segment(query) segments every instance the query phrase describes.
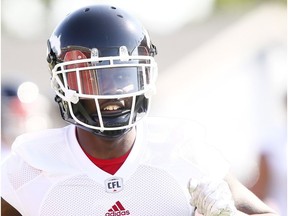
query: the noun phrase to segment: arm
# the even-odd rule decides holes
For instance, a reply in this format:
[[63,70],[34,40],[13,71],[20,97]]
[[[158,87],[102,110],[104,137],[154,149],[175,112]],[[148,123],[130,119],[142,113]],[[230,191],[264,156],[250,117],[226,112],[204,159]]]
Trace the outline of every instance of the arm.
[[13,207],[7,202],[2,198],[1,199],[1,215],[4,216],[21,216],[21,214]]
[[249,189],[258,197],[262,200],[265,200],[267,197],[267,189],[269,186],[270,177],[271,175],[268,162],[267,159],[267,155],[265,154],[261,154],[259,160],[259,176],[257,182],[250,188]]
[[191,196],[191,204],[197,208],[197,211],[205,216],[242,216],[246,215],[263,216],[276,216],[277,214],[270,208],[265,204],[243,185],[234,177],[229,173],[224,180],[219,179],[203,178],[199,183],[196,179],[191,179],[189,185],[189,189]]
[[255,215],[268,216],[273,215],[273,216],[277,215],[274,211],[265,204],[255,195],[242,184],[233,176],[230,174],[228,174],[225,179],[226,183],[227,182],[232,193],[232,196],[234,200],[235,204],[236,207],[239,212],[239,215]]

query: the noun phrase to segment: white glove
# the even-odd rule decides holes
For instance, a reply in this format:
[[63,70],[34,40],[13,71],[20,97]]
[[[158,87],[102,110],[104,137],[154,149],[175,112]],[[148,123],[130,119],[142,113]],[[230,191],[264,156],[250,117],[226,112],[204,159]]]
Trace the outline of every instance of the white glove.
[[191,198],[190,202],[192,206],[197,207],[197,211],[205,216],[232,216],[236,215],[237,210],[234,204],[234,201],[232,197],[232,194],[228,185],[224,180],[216,179],[218,180],[212,179],[214,180],[208,179],[203,179],[199,182],[192,178],[189,182],[189,190]]

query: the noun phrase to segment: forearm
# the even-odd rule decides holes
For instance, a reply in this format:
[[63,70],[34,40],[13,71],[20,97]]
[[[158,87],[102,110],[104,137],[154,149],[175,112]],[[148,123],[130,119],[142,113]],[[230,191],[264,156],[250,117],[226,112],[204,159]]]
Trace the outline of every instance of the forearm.
[[280,216],[278,214],[274,213],[268,213],[254,214],[247,214],[240,211],[238,211],[236,215],[237,216],[248,216],[246,215],[253,216]]
[[262,201],[259,198],[243,185],[234,177],[230,175],[226,175],[226,180],[228,183],[232,192],[235,203],[236,209],[238,210],[237,215],[242,216],[246,215],[263,216],[280,216],[275,211],[268,206]]
[[277,216],[278,214],[274,212],[271,208],[264,203],[258,198],[235,178],[233,176],[227,175],[226,180],[214,179],[203,179],[198,182],[190,179],[189,190],[191,195],[191,199],[190,201],[191,205],[197,207],[197,211],[201,213],[205,216],[242,216],[246,215],[263,216]]
[[[236,216],[248,216],[246,215],[253,216],[279,216],[278,214],[274,213],[269,213],[255,214],[247,214],[242,212],[238,210]],[[195,215],[193,216],[205,216],[201,214],[200,214],[196,209]]]
[[262,209],[266,209],[266,211],[264,210],[259,211],[261,210],[259,210],[247,208],[247,206],[244,206],[240,207],[236,205],[237,211],[237,212],[236,216],[248,216],[246,215],[253,216],[279,216],[279,214],[278,214],[270,208],[269,207],[265,205]]

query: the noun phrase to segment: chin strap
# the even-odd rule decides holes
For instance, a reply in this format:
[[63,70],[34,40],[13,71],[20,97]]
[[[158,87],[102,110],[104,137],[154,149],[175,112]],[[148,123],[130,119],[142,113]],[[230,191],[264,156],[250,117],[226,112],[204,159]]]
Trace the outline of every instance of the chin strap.
[[93,134],[107,138],[112,139],[116,139],[117,137],[117,139],[126,134],[132,129],[132,127],[130,128],[120,130],[116,130],[108,131],[107,130],[102,132],[103,131],[93,130]]
[[[72,117],[69,110],[67,102],[64,102],[63,101],[63,99],[57,95],[55,96],[55,100],[58,104],[60,109],[61,115],[64,120],[69,122],[75,124],[75,122]],[[88,123],[92,125],[96,123],[95,122],[89,115],[81,103],[76,104],[78,105],[74,105],[75,115],[82,115],[86,119]],[[64,103],[65,103],[67,104],[65,105]]]

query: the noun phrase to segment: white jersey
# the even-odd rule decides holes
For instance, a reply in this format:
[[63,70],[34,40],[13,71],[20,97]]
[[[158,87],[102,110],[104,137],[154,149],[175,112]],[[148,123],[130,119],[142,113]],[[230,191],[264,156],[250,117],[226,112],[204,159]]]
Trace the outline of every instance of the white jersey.
[[[209,151],[202,152],[200,158],[197,151],[203,144],[197,143],[192,131],[182,121],[158,118],[149,118],[137,126],[137,137],[133,147],[127,159],[118,171],[113,176],[100,169],[89,160],[78,143],[75,134],[75,126],[71,125],[60,129],[51,129],[40,132],[22,135],[17,138],[12,147],[12,153],[2,165],[2,197],[17,209],[23,216],[115,216],[129,215],[134,216],[153,215],[180,216],[191,215],[194,209],[189,203],[190,197],[187,187],[190,178],[199,178],[204,175],[213,175],[220,178],[226,174],[228,167],[224,160]],[[206,163],[197,163],[196,158],[205,159]],[[208,166],[207,160],[213,166]]]

